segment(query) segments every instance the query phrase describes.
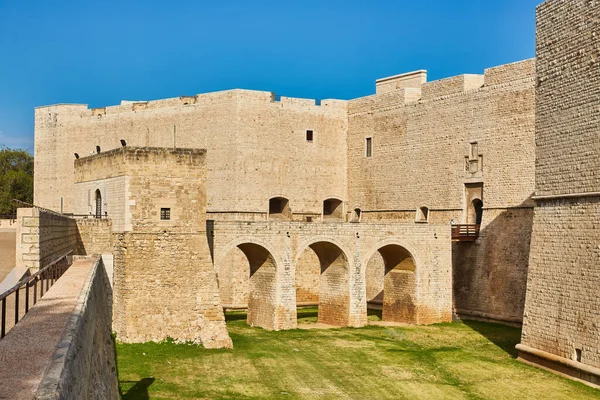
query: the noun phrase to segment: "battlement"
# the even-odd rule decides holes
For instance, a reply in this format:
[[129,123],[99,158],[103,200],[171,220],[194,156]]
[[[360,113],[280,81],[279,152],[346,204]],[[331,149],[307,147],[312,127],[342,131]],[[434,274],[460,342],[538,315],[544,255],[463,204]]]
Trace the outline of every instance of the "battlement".
[[348,111],[350,115],[390,107],[395,107],[414,104],[423,101],[428,101],[484,90],[488,90],[505,85],[519,84],[520,82],[529,80],[533,82],[535,75],[535,58],[485,69],[484,74],[465,74],[427,82],[427,70],[420,70],[384,78],[376,80],[376,94],[348,101]]
[[237,101],[264,103],[275,103],[283,108],[310,109],[316,107],[345,110],[347,101],[334,99],[320,100],[279,96],[272,92],[239,89],[198,94],[194,96],[184,95],[178,97],[146,101],[122,100],[119,105],[89,108],[87,104],[60,104],[36,107],[36,115],[41,115],[45,112],[52,112],[64,115],[78,115],[82,117],[92,117],[101,118],[108,115],[178,107],[196,107],[210,106],[220,102]]
[[465,74],[426,83],[422,85],[422,100],[429,100],[444,96],[461,93],[477,89],[483,87],[485,82],[484,75],[479,75]]
[[376,94],[384,93],[399,89],[412,88],[420,88],[423,84],[427,82],[427,70],[420,70],[401,74],[383,78],[376,80]]

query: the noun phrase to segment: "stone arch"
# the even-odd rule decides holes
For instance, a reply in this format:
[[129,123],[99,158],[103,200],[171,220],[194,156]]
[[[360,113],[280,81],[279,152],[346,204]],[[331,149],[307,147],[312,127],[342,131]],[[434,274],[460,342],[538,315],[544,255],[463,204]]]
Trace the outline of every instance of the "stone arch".
[[343,221],[345,212],[344,209],[344,203],[343,199],[336,197],[330,197],[322,201],[322,217],[323,221]]
[[268,221],[290,221],[292,218],[292,211],[290,205],[289,199],[285,197],[281,196],[276,196],[269,199],[268,210]]
[[360,223],[361,221],[362,214],[362,210],[361,208],[357,206],[358,207],[354,207],[350,218],[350,222],[355,223]]
[[[252,326],[257,326],[271,330],[276,329],[275,322],[277,310],[278,267],[279,263],[275,255],[265,244],[252,240],[238,239],[223,248],[215,259],[215,266],[219,279],[219,288],[222,295],[227,298],[228,292],[236,284],[240,286],[246,285],[247,295],[247,323]],[[226,274],[230,271],[227,264],[228,256],[232,252],[243,255],[245,259],[244,268],[237,268],[233,269],[234,277]]]
[[316,239],[306,244],[296,258],[297,275],[299,262],[303,259],[303,255],[308,252],[312,252],[318,262],[318,267],[317,272],[319,272],[318,283],[318,322],[338,326],[348,326],[350,319],[350,266],[349,259],[346,252],[340,246],[329,240],[322,240]]
[[417,260],[407,248],[394,242],[381,243],[374,251],[368,253],[370,257],[366,258],[367,302],[374,292],[369,292],[369,287],[375,285],[369,281],[376,274],[369,270],[373,260],[380,260],[378,267],[382,269],[378,271],[378,277],[383,276],[383,281],[377,282],[382,291],[378,294],[378,299],[381,303],[382,315],[382,320],[387,321],[406,323],[415,323],[417,319]]
[[416,222],[420,222],[425,223],[429,222],[429,218],[430,212],[429,207],[425,206],[421,206],[416,212],[416,216],[415,218]]

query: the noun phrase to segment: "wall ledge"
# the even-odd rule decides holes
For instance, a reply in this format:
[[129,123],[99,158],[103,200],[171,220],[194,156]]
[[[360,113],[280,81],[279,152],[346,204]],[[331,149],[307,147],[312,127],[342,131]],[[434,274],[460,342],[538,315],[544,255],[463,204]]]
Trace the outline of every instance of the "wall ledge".
[[516,348],[518,352],[518,360],[528,364],[542,368],[549,371],[581,382],[589,386],[600,389],[600,368],[593,367],[576,361],[570,360],[560,356],[530,347],[523,344],[517,344]]

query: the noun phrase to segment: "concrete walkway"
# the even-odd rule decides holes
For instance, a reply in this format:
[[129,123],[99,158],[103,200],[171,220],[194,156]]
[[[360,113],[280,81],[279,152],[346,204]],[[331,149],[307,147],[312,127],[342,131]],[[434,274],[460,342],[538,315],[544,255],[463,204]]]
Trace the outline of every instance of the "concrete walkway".
[[15,327],[0,342],[0,399],[31,399],[35,395],[44,373],[52,360],[52,356],[61,340],[87,278],[90,273],[94,263],[93,259],[76,260],[75,262],[43,297]]

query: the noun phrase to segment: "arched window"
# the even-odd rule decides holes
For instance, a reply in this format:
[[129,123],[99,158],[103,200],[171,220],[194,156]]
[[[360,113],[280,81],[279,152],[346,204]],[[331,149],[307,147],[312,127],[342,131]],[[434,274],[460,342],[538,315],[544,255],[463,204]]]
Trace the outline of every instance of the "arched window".
[[427,207],[423,206],[424,207],[420,207],[417,211],[416,220],[416,222],[428,222],[429,213],[429,209]]
[[282,220],[286,221],[291,220],[291,210],[289,204],[289,200],[285,198],[281,197],[277,197],[269,199],[269,220]]
[[359,208],[355,208],[353,211],[351,219],[351,222],[355,223],[359,223],[360,222],[361,214],[361,209]]
[[96,206],[95,215],[96,218],[102,218],[102,198],[101,193],[99,189],[97,189],[95,193],[95,202]]
[[344,215],[343,206],[343,202],[338,199],[333,198],[324,200],[323,205],[323,219],[331,219],[342,220]]

